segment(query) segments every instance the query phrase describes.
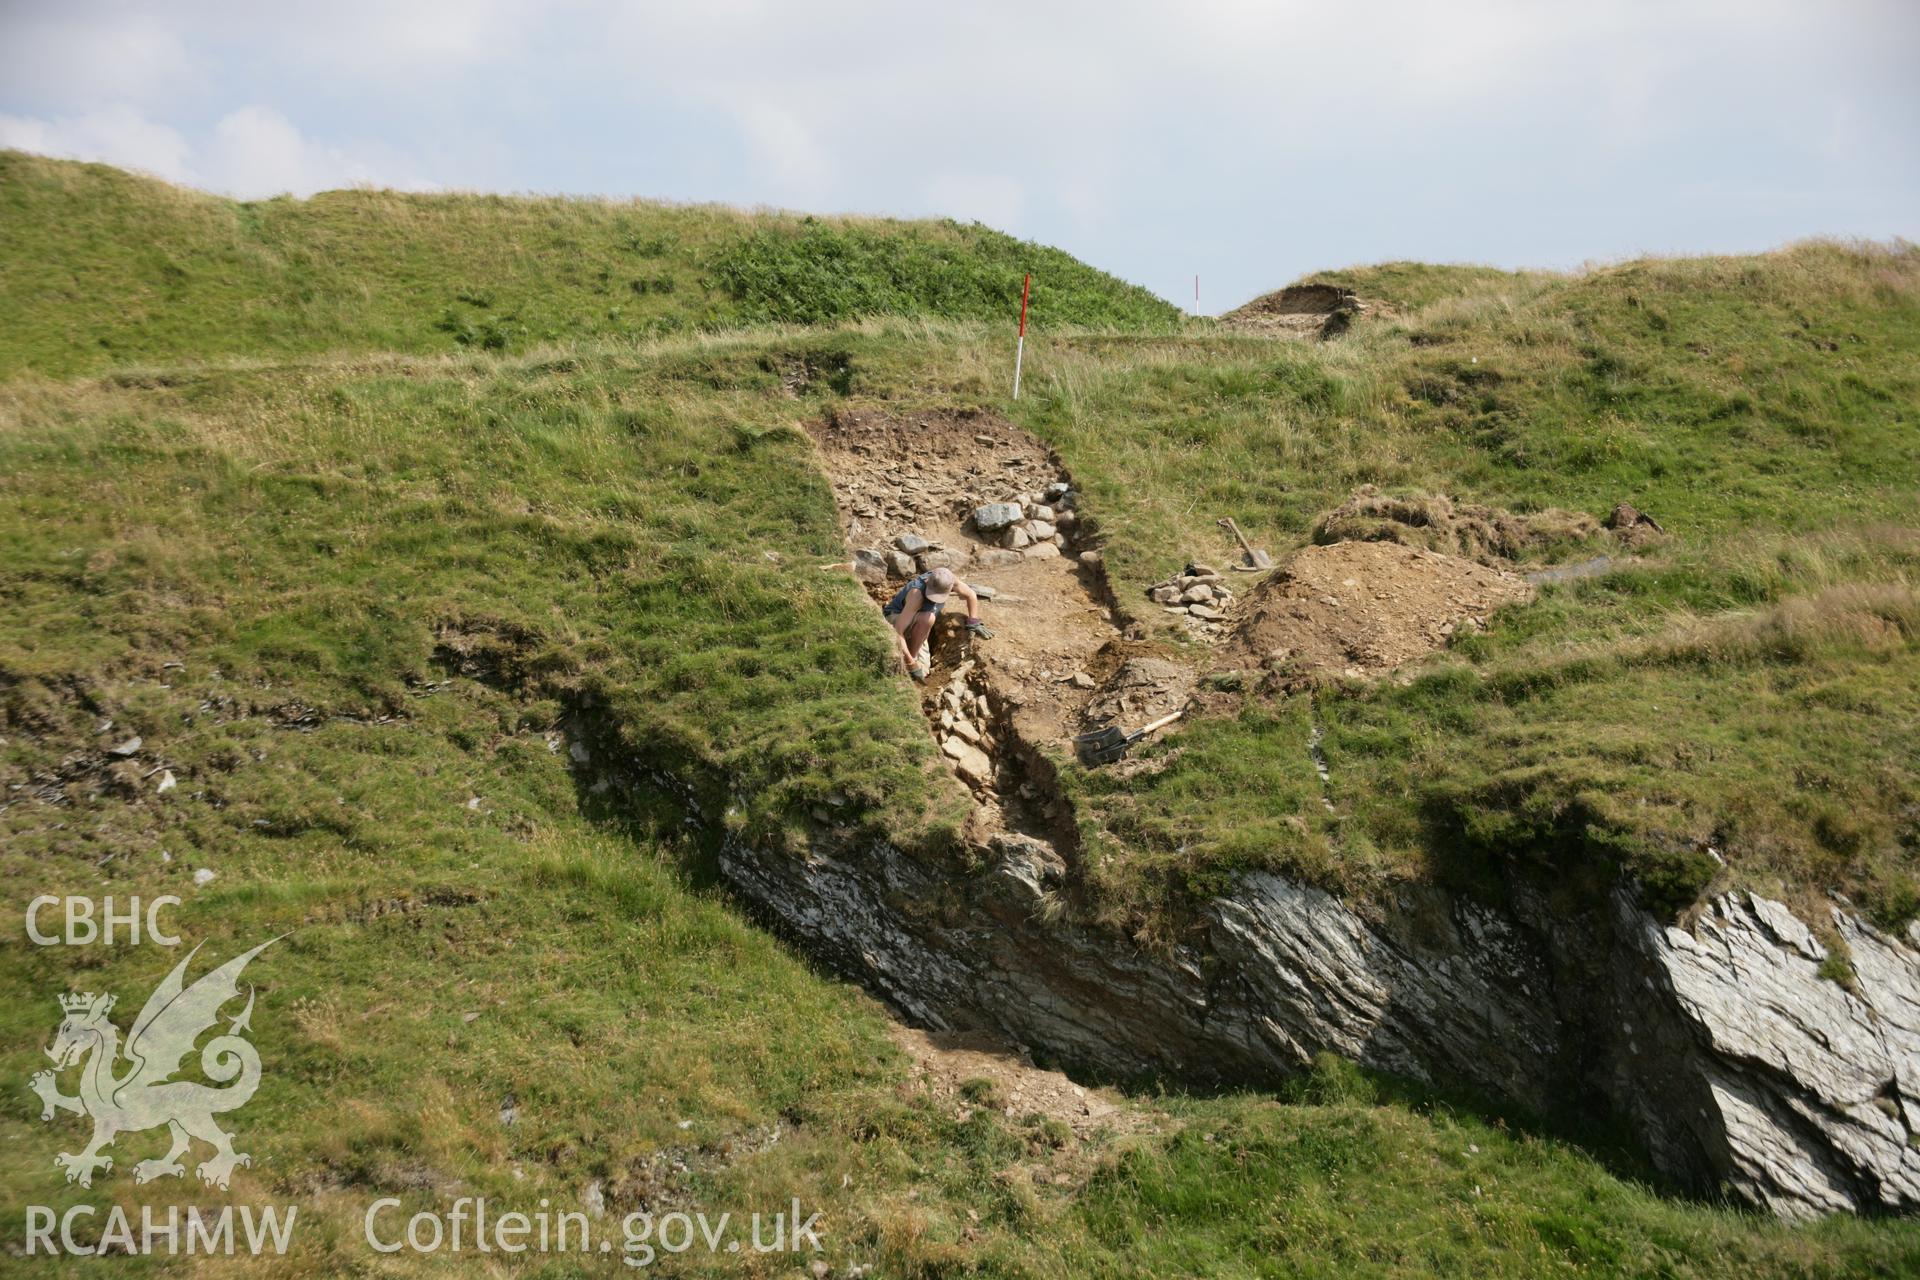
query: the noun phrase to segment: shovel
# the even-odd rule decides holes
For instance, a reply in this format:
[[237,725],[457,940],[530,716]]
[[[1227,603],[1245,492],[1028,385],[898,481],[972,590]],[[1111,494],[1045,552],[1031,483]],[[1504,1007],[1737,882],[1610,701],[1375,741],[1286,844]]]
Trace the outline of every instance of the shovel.
[[1244,556],[1244,563],[1232,567],[1243,570],[1260,570],[1272,567],[1271,557],[1266,551],[1254,548],[1231,517],[1218,519],[1218,524],[1232,533],[1241,546]]
[[1114,762],[1124,757],[1131,746],[1146,736],[1174,722],[1184,714],[1183,707],[1129,734],[1114,724],[1078,735],[1073,739],[1079,758],[1083,764],[1090,766]]

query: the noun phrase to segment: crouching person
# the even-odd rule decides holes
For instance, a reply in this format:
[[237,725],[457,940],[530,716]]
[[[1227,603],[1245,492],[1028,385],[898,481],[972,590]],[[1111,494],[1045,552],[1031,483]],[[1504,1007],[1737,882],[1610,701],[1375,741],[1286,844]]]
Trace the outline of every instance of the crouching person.
[[882,610],[893,627],[903,665],[915,680],[924,680],[931,669],[930,639],[936,620],[953,595],[957,594],[966,605],[969,631],[979,638],[988,638],[991,634],[980,620],[978,595],[949,569],[942,567],[916,576],[903,585]]

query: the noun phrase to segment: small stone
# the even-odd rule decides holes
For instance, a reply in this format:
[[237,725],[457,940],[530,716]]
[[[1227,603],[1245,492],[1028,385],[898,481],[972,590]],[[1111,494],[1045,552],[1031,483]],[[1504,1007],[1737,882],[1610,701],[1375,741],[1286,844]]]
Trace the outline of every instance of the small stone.
[[917,555],[929,549],[932,544],[926,539],[916,534],[908,533],[896,537],[893,544],[896,549],[909,555]]
[[1046,486],[1042,496],[1044,500],[1051,503],[1071,492],[1070,484],[1063,481],[1056,481]]
[[570,759],[579,764],[585,764],[589,762],[590,758],[589,750],[582,741],[575,739],[569,745],[569,753]]
[[587,1184],[581,1196],[581,1202],[588,1213],[596,1217],[605,1214],[605,1198],[601,1181],[595,1178]]
[[1203,604],[1211,602],[1213,598],[1213,589],[1205,584],[1197,584],[1187,588],[1179,597],[1183,602],[1191,604]]
[[1103,564],[1103,556],[1098,550],[1088,550],[1080,553],[1078,559],[1084,565],[1091,567],[1097,567]]
[[975,745],[980,745],[981,739],[980,731],[969,720],[957,718],[952,728],[955,734],[969,743]]
[[1149,593],[1150,597],[1154,602],[1164,605],[1171,605],[1181,600],[1182,592],[1178,587],[1173,585],[1161,585],[1153,588]]
[[202,867],[195,870],[192,878],[195,885],[203,886],[216,879],[216,873],[210,868]]
[[1190,566],[1192,576],[1200,577],[1217,578],[1221,576],[1218,569],[1199,562],[1194,562]]
[[169,769],[162,773],[155,790],[157,794],[164,794],[175,789],[178,785],[175,776]]
[[982,584],[973,584],[973,589],[977,597],[982,600],[993,600],[997,594],[997,590],[990,585]]
[[944,550],[931,550],[924,553],[916,559],[921,572],[927,572],[937,568],[950,567],[955,563],[952,553]]
[[1052,508],[1043,503],[1035,502],[1026,509],[1029,519],[1051,522],[1054,520],[1054,512]]
[[1036,541],[1050,540],[1056,534],[1056,528],[1050,521],[1042,519],[1035,519],[1028,522],[1026,528],[1031,538]]
[[1021,550],[1028,546],[1032,541],[1031,537],[1025,528],[1019,525],[1010,526],[1001,536],[1001,546],[1010,550]]
[[1204,604],[1194,604],[1189,606],[1186,611],[1190,616],[1205,621],[1212,621],[1220,619],[1224,616],[1220,611]]
[[995,532],[1019,521],[1023,515],[1022,507],[1013,503],[988,503],[977,507],[973,513],[972,519],[976,529],[985,532]]
[[478,795],[470,796],[465,806],[469,811],[476,811],[480,809],[482,804],[482,800]]
[[1020,554],[1029,559],[1039,559],[1058,558],[1061,554],[1060,548],[1051,542],[1039,542],[1028,547]]
[[1066,509],[1058,509],[1054,517],[1054,523],[1062,529],[1071,527],[1077,523],[1078,517],[1074,511]]
[[107,754],[122,758],[130,757],[138,753],[143,743],[143,739],[136,735],[108,749]]
[[914,575],[916,564],[914,558],[905,552],[897,549],[885,553],[889,574],[897,578],[906,578]]
[[1069,683],[1075,688],[1083,690],[1090,690],[1096,687],[1096,681],[1085,671],[1074,673],[1069,679]]
[[888,565],[885,558],[880,552],[870,549],[860,549],[853,552],[853,574],[860,581],[877,582],[885,581],[888,573]]

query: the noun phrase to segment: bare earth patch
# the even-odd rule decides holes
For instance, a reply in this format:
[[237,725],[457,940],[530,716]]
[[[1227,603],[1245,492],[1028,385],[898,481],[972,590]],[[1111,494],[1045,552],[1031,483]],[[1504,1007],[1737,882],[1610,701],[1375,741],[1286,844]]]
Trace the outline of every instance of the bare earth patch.
[[[855,562],[876,605],[884,603],[912,573],[944,564],[984,595],[982,617],[995,634],[987,641],[968,636],[958,604],[949,607],[933,635],[931,672],[922,685],[922,706],[943,753],[980,803],[971,834],[984,842],[996,831],[1014,830],[1046,841],[1069,834],[1072,826],[1039,748],[1069,750],[1072,736],[1088,726],[1090,704],[1128,708],[1108,695],[1125,693],[1138,673],[1109,688],[1127,662],[1146,647],[1120,633],[1097,557],[1085,563],[1070,479],[1044,444],[1004,421],[987,415],[932,413],[911,417],[845,412],[809,427],[834,488]],[[1006,531],[980,528],[973,515],[983,504],[1012,503],[1055,492],[1046,520],[1022,519],[1025,527],[1051,526],[1058,540],[1010,548]],[[1170,685],[1183,691],[1192,680],[1185,668],[1163,662],[1174,673]]]
[[1114,1134],[1154,1129],[1168,1117],[1133,1103],[1111,1089],[1078,1086],[1066,1074],[1036,1066],[1023,1048],[987,1031],[927,1031],[895,1024],[891,1038],[913,1060],[915,1080],[960,1114],[977,1107],[994,1107],[1010,1120],[1037,1114],[1063,1124],[1081,1141],[1101,1131]]
[[1493,609],[1533,598],[1533,588],[1516,574],[1451,555],[1390,542],[1343,542],[1305,548],[1286,561],[1248,595],[1223,656],[1223,665],[1260,667],[1272,672],[1281,683],[1327,676],[1372,677],[1443,647],[1461,629],[1481,629]]
[[1219,317],[1225,327],[1275,338],[1306,341],[1328,340],[1346,331],[1357,317],[1377,310],[1346,288],[1327,284],[1309,283],[1289,286],[1257,298]]

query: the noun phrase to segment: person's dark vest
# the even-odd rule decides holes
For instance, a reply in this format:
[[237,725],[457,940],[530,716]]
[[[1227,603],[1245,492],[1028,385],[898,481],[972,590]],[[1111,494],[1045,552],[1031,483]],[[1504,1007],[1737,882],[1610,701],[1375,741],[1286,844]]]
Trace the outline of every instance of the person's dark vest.
[[917,589],[922,590],[923,606],[920,612],[932,612],[938,616],[945,602],[934,603],[926,601],[925,590],[925,581],[929,574],[921,574],[909,580],[892,598],[882,612],[889,616],[899,615],[904,609],[910,593]]

